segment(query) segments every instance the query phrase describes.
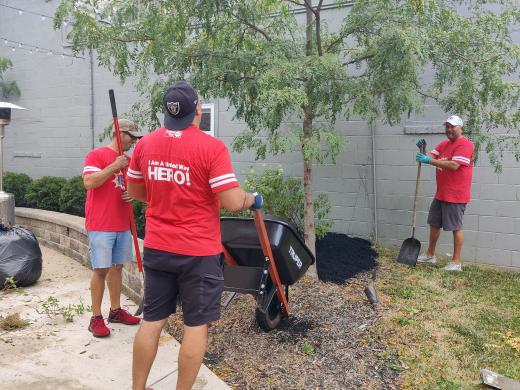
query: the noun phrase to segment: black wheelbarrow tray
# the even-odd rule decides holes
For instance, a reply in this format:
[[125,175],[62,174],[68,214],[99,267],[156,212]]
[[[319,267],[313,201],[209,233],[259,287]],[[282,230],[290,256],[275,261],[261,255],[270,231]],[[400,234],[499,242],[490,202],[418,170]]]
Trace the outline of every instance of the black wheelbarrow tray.
[[256,300],[256,307],[255,314],[258,325],[265,331],[269,331],[277,327],[282,317],[286,318],[291,314],[288,302],[289,286],[297,282],[315,261],[314,256],[295,229],[289,223],[273,218],[264,218],[260,211],[254,211],[254,218],[221,217],[221,231],[225,257],[224,274],[224,290],[236,293],[252,294]]

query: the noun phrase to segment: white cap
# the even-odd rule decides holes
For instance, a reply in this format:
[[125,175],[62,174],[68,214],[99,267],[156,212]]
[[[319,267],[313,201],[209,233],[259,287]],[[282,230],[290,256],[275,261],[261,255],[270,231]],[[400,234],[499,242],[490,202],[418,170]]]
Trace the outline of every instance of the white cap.
[[451,115],[445,122],[445,123],[449,123],[454,126],[463,126],[463,121],[460,117],[456,115]]

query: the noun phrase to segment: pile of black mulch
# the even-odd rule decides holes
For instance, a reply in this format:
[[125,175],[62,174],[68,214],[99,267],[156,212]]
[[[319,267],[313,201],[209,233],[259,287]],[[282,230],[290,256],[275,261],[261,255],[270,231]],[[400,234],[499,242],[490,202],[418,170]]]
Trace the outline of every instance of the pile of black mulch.
[[318,277],[321,281],[330,282],[341,284],[360,273],[375,269],[377,265],[377,252],[371,246],[369,241],[359,238],[353,238],[344,234],[336,233],[329,233],[322,239],[318,240],[316,244]]

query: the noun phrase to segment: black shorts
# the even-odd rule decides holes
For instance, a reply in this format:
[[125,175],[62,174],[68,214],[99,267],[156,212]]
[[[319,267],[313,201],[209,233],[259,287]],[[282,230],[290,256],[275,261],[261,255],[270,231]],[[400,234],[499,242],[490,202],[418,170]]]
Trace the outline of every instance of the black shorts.
[[466,204],[460,203],[453,203],[441,201],[434,198],[431,204],[427,221],[428,224],[438,228],[442,228],[446,231],[454,231],[463,230],[463,216],[466,208]]
[[220,318],[220,302],[224,285],[223,268],[223,254],[208,256],[189,256],[172,253],[144,247],[143,260],[145,275],[145,282],[143,314],[143,319],[147,321],[158,321],[166,318],[171,314],[176,312],[176,306],[177,298],[180,297],[182,307],[184,324],[188,326],[196,326],[207,324]]

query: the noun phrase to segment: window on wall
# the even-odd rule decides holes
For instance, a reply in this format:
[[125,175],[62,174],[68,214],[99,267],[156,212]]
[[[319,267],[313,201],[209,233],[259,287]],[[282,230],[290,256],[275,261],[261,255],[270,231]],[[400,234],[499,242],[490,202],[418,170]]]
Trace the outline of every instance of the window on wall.
[[204,131],[209,135],[214,136],[215,116],[214,111],[215,105],[212,103],[205,104],[202,105],[202,116],[200,125],[200,129]]

